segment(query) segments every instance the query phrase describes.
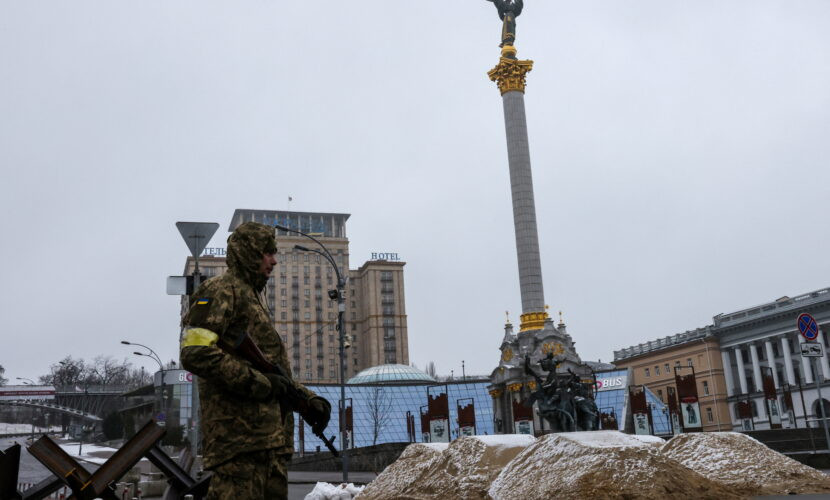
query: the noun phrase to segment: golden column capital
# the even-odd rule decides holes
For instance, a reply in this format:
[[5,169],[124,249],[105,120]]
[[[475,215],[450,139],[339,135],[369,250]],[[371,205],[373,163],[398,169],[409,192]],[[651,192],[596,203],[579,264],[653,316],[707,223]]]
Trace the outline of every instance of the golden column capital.
[[[532,70],[533,64],[533,60],[519,60],[515,58],[515,49],[511,46],[505,46],[502,52],[502,56],[497,66],[488,72],[489,78],[497,83],[502,95],[511,91],[518,91],[524,93],[526,84],[526,74]],[[505,52],[508,48],[514,50]]]
[[546,321],[549,317],[547,312],[530,312],[532,313],[521,314],[520,333],[523,332],[533,330],[539,330],[543,329]]

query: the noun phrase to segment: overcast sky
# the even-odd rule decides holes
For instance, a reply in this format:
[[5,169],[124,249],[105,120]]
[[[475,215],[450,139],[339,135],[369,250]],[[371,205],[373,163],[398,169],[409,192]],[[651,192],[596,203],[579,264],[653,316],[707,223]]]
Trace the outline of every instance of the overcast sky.
[[[520,302],[501,98],[486,74],[498,61],[501,24],[493,5],[483,0],[149,1],[0,1],[0,263],[0,362],[9,378],[39,376],[64,355],[133,357],[121,338],[148,344],[166,359],[178,358],[179,298],[165,295],[165,277],[181,273],[187,251],[174,225],[176,221],[216,221],[222,226],[209,246],[223,246],[234,208],[285,209],[290,195],[294,211],[348,212],[352,268],[361,265],[373,251],[398,252],[404,260],[411,361],[421,367],[433,359],[440,373],[459,372],[464,358],[468,373],[488,374],[497,363],[506,310],[517,324]],[[526,100],[546,302],[563,315],[581,358],[610,360],[615,349],[709,324],[713,315],[830,286],[828,206],[830,190],[830,3],[825,0],[587,1],[527,0],[517,28],[519,57],[534,59]]]

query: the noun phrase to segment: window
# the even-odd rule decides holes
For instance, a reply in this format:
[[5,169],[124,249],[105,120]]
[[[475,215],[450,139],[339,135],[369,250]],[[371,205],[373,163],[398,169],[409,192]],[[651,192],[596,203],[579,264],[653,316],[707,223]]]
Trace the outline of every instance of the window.
[[351,318],[353,321],[356,320],[356,313],[354,312],[351,313]]
[[663,391],[661,390],[657,390],[657,394],[660,400],[663,401],[664,401],[663,396]]
[[356,307],[356,303],[353,299],[351,302],[351,306],[352,308]]
[[711,407],[707,407],[706,410],[706,411],[708,422],[714,422],[714,419],[712,409]]
[[671,372],[669,363],[665,363],[664,365],[664,369],[666,374],[670,374],[670,372]]
[[329,377],[331,378],[335,378],[335,370],[330,370],[329,373]]
[[292,274],[298,274],[298,266],[294,265],[293,267],[292,265]]
[[306,297],[310,297],[311,293],[311,291],[310,289],[306,289],[304,290],[304,294]]
[[650,377],[650,370],[649,368],[645,368],[645,377]]
[[309,266],[304,266],[303,271],[305,275],[308,275],[309,273]]
[[304,277],[304,284],[306,285],[310,284],[310,279],[308,275],[307,275],[305,276]]
[[280,284],[285,284],[287,283],[286,276],[281,276],[280,279]]
[[287,343],[287,335],[283,334],[284,335],[281,335],[283,343]]
[[284,311],[280,314],[281,320],[287,320],[287,313]]
[[676,360],[675,363],[675,367],[677,367],[681,366],[681,364],[679,360]]
[[687,363],[689,367],[693,366],[693,362],[691,358],[687,358]]
[[310,367],[311,369],[311,361],[310,359],[306,359],[305,362],[305,368],[309,369]]
[[304,307],[308,308],[309,306],[310,308],[310,300],[305,300],[304,303]]
[[703,394],[706,396],[710,395],[709,394],[709,388],[708,381],[705,381],[705,379],[702,383],[703,390]]
[[655,365],[655,376],[661,375],[660,374],[660,368],[658,364],[656,367]]
[[298,256],[296,253],[292,255],[292,261],[296,262],[298,258]]
[[304,319],[306,320],[310,320],[311,318],[311,313],[309,312],[305,312],[304,315]]
[[[287,295],[286,288],[282,288],[280,294],[281,296],[285,296]],[[284,283],[284,278],[283,281]]]
[[304,254],[304,262],[308,262],[309,258],[308,254]]
[[281,300],[281,307],[287,307],[287,300]]
[[305,349],[305,353],[306,355],[310,355],[311,353],[311,348],[310,346],[306,346]]

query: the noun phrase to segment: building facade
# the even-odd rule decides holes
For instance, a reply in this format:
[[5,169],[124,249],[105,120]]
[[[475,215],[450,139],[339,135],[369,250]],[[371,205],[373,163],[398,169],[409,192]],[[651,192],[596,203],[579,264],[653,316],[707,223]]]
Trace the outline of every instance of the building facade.
[[[702,411],[706,412],[706,389],[702,382],[708,381],[709,401],[716,422],[707,420],[707,413],[703,413],[704,430],[718,430],[716,423],[728,426],[725,430],[768,429],[775,424],[786,428],[821,425],[821,404],[830,416],[830,362],[827,351],[830,346],[825,331],[830,324],[830,287],[792,297],[785,296],[764,304],[713,317],[713,323],[697,330],[641,344],[614,352],[615,365],[631,367],[637,382],[645,384],[657,391],[667,386],[665,367],[691,362],[695,367]],[[800,344],[804,342],[798,331],[796,320],[801,313],[809,313],[814,316],[821,330],[817,340],[823,347],[823,356],[815,358],[802,357]],[[816,383],[820,384],[826,395],[819,400]],[[739,405],[745,405],[744,415],[740,414]],[[768,381],[766,392],[763,385],[766,377]]]
[[[752,428],[763,429],[770,427],[770,413],[763,388],[763,372],[769,373],[773,378],[777,405],[782,411],[782,427],[816,426],[820,424],[821,410],[815,384],[819,382],[824,392],[823,402],[826,412],[830,416],[830,366],[828,362],[826,329],[830,324],[830,287],[789,298],[785,296],[765,304],[714,317],[714,328],[719,339],[733,422],[737,429],[741,423],[737,407],[738,401],[748,401],[752,410]],[[799,334],[796,322],[798,315],[806,312],[814,316],[821,330],[817,340],[823,344],[824,352],[820,358],[806,358],[801,356],[800,344],[805,341]]]
[[[342,275],[347,277],[344,323],[348,347],[346,351],[346,378],[350,377],[368,367],[390,363],[409,364],[409,358],[403,270],[405,263],[397,260],[397,254],[382,254],[354,269],[349,269],[349,241],[346,235],[346,223],[350,214],[297,212],[236,209],[229,227],[230,233],[243,222],[254,221],[273,226],[278,225],[310,234],[324,244],[332,255]],[[277,264],[264,290],[265,303],[287,349],[294,376],[305,383],[339,383],[339,338],[337,330],[337,303],[329,298],[328,291],[335,288],[337,281],[335,271],[326,259],[314,253],[296,249],[296,245],[311,248],[317,248],[309,239],[284,230],[276,230],[277,250]],[[209,255],[198,259],[203,279],[220,275],[228,269],[221,250],[209,249]],[[189,276],[194,270],[194,259],[188,256],[184,273]]]
[[685,375],[694,371],[703,431],[724,431],[733,430],[727,399],[727,393],[720,348],[711,328],[707,327],[667,337],[614,352],[614,364],[619,368],[629,368],[631,375],[630,385],[644,385],[664,403],[668,403],[669,397],[677,393],[675,374],[676,369],[680,369],[680,374]]

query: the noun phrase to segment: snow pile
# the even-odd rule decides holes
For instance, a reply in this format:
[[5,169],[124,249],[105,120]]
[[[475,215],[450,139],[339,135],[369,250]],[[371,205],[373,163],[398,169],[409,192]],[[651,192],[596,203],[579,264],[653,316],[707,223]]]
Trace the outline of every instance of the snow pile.
[[[398,460],[388,466],[381,474],[365,487],[359,497],[361,500],[384,499],[395,498],[395,494],[411,487],[422,474],[434,462],[440,458],[442,452],[447,449],[448,444],[442,443],[416,443],[410,445],[403,451]],[[409,498],[423,498],[413,495]]]
[[[438,455],[431,456],[427,465],[417,471],[417,476],[413,477],[411,468],[407,470],[396,467],[401,460],[391,465],[366,488],[360,499],[434,498],[477,499],[486,498],[490,483],[511,460],[536,440],[530,435],[490,435],[459,438]],[[404,454],[413,447],[409,446]]]
[[676,497],[710,499],[738,498],[724,487],[704,477],[662,454],[661,449],[662,440],[651,436],[627,435],[617,431],[594,431],[596,432],[550,434],[540,438],[512,460],[491,484],[488,492],[491,497],[501,500],[560,499],[616,499],[628,498],[659,499]]
[[707,478],[748,496],[814,493],[830,493],[830,479],[823,473],[789,458],[773,450],[751,437],[743,434],[731,432],[695,433],[677,435],[662,447],[663,454],[677,461]]
[[310,493],[305,496],[304,500],[351,500],[361,492],[365,488],[356,486],[352,483],[335,485],[323,482],[318,482]]

